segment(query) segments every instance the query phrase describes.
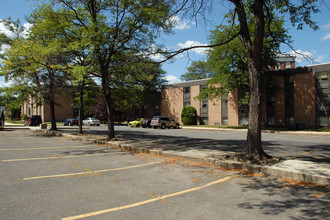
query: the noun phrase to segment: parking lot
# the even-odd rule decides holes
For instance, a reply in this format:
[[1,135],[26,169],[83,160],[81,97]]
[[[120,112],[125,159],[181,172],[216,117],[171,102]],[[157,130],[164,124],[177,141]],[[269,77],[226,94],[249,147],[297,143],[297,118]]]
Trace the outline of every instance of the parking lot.
[[0,205],[0,215],[2,219],[158,219],[296,219],[307,218],[326,219],[330,217],[329,210],[329,189],[310,186],[292,186],[288,183],[278,178],[247,175],[243,173],[223,170],[212,166],[171,158],[126,152],[113,148],[100,145],[90,144],[59,137],[52,136],[26,130],[5,130],[0,132],[0,186],[1,190]]

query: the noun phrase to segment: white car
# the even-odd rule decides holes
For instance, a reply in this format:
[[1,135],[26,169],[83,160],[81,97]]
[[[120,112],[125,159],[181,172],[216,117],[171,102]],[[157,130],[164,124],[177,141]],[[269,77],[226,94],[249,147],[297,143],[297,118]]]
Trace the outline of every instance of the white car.
[[96,118],[90,117],[87,118],[82,121],[83,123],[83,125],[88,125],[90,126],[95,125],[99,126],[100,124],[100,120]]

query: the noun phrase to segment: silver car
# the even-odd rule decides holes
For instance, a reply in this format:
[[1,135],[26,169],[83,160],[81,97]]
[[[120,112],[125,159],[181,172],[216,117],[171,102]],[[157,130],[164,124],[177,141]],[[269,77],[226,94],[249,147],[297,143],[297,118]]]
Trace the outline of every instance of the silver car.
[[99,126],[100,124],[100,120],[96,118],[93,117],[89,117],[87,118],[82,121],[83,123],[83,125],[87,125],[92,126],[90,125],[95,125]]
[[165,116],[155,116],[151,121],[150,126],[151,126],[156,129],[157,128],[159,127],[163,129],[168,128],[179,128],[179,123],[176,123],[172,118]]

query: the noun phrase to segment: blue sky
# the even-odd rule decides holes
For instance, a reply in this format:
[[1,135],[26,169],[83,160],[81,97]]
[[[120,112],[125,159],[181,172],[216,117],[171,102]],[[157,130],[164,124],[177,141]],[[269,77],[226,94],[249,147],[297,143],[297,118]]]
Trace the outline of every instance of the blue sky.
[[[318,31],[314,31],[307,27],[306,27],[301,31],[297,31],[295,27],[291,27],[290,21],[285,22],[290,30],[289,34],[292,36],[294,49],[313,58],[315,62],[302,60],[299,55],[296,55],[296,66],[310,65],[316,63],[330,63],[330,4],[327,6],[323,4],[320,8],[322,13],[317,14],[312,17],[318,24],[320,28]],[[178,23],[174,29],[174,34],[170,35],[165,35],[157,41],[168,48],[172,49],[194,45],[206,44],[209,33],[213,26],[221,23],[222,17],[230,5],[229,3],[218,3],[212,8],[216,9],[207,16],[211,21],[208,22],[191,20],[187,17],[184,18],[176,17]],[[205,59],[206,56],[203,50],[195,50],[179,55],[171,62],[164,63],[162,67],[167,73],[166,77],[171,83],[178,82],[181,75],[185,73],[192,61]],[[14,19],[20,18],[23,23],[25,22],[25,18],[33,9],[34,0],[0,0],[0,19],[4,19],[11,17]],[[284,47],[281,49],[287,53],[291,53],[293,49]],[[0,78],[0,88],[6,85],[2,76]],[[0,26],[0,32],[2,29],[1,24]]]

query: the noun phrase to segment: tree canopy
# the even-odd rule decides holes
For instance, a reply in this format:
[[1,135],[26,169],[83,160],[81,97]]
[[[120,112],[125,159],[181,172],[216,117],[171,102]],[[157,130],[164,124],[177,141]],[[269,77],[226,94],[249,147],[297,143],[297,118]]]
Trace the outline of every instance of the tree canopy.
[[181,75],[180,79],[183,81],[195,80],[209,78],[213,76],[215,74],[208,69],[205,61],[204,61],[198,60],[200,61],[193,61],[189,67],[188,66],[187,71],[185,74]]
[[[267,48],[277,48],[276,44],[285,43],[289,43],[285,32],[278,32],[282,26],[272,29],[276,24],[280,15],[285,15],[297,29],[302,29],[305,24],[317,31],[318,27],[312,19],[312,14],[319,12],[318,5],[320,1],[310,0],[297,1],[285,0],[287,1],[275,0],[266,1],[264,0],[226,0],[233,8],[227,15],[227,28],[219,32],[220,36],[212,41],[208,46],[209,48],[223,47],[235,41],[244,45],[238,48],[233,44],[229,50],[229,56],[221,52],[215,56],[221,59],[213,63],[221,62],[228,65],[214,65],[215,71],[215,78],[221,78],[215,82],[220,81],[230,87],[238,85],[234,81],[241,78],[236,76],[238,70],[246,70],[248,76],[250,100],[249,103],[249,123],[247,135],[247,141],[243,151],[243,155],[250,160],[263,160],[271,157],[263,151],[261,140],[261,122],[262,118],[261,111],[261,98],[263,81],[265,73],[265,66],[269,65],[271,56],[277,50],[268,50]],[[209,9],[206,4],[213,1],[195,1],[183,0],[186,9],[191,11],[193,15],[202,14]],[[173,57],[178,53],[197,48],[197,46],[183,49],[172,54]],[[243,59],[235,59],[239,56]],[[268,43],[271,47],[267,47]],[[230,74],[234,71],[236,73]]]

